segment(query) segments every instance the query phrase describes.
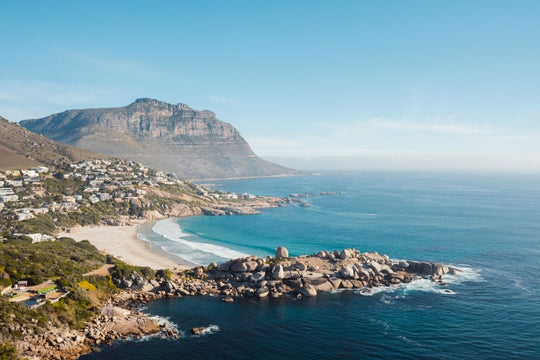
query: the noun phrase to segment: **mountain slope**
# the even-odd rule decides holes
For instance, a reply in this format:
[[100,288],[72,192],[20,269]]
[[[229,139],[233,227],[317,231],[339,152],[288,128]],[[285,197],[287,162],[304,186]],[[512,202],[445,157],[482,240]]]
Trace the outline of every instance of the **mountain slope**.
[[9,169],[16,168],[20,169],[28,168],[40,165],[50,165],[56,161],[63,159],[71,161],[90,160],[90,159],[103,158],[103,156],[62,144],[53,141],[30,131],[1,117],[0,118],[0,169]]
[[262,160],[254,154],[248,144],[234,127],[217,119],[215,113],[208,111],[197,111],[184,104],[174,105],[152,99],[144,98],[124,107],[95,109],[71,110],[39,119],[21,121],[21,125],[56,141],[105,154],[139,161],[149,166],[173,172],[182,177],[197,179],[290,175],[296,175],[296,171]]

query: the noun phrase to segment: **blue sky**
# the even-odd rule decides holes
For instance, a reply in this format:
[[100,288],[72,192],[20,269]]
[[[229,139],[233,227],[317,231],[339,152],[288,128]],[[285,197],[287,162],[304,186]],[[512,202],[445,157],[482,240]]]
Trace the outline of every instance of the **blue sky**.
[[140,97],[152,97],[172,103],[183,102],[196,109],[208,109],[238,128],[259,155],[294,166],[328,168],[490,168],[540,171],[540,2],[536,1],[219,1],[24,1],[0,0],[0,115],[14,121],[44,116],[74,108],[123,106]]

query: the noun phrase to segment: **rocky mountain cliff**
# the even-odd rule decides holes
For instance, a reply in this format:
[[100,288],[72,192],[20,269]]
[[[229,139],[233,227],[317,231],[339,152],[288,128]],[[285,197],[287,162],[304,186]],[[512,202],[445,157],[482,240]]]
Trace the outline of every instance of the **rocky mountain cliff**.
[[70,110],[39,119],[21,121],[21,125],[28,129],[59,142],[108,155],[139,161],[149,166],[175,173],[179,176],[194,179],[295,175],[296,171],[263,160],[255,155],[245,140],[233,126],[217,119],[212,111],[197,111],[184,104],[173,105],[153,99],[144,98],[124,107],[113,108]]
[[23,169],[41,165],[50,165],[56,161],[63,159],[71,161],[89,160],[99,158],[103,158],[103,156],[55,142],[49,139],[34,133],[18,125],[0,117],[0,169],[13,169],[11,168]]

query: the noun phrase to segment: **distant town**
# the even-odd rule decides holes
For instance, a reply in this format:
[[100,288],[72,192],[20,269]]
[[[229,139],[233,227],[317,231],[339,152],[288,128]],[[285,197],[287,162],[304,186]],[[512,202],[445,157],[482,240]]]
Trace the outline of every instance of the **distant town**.
[[[173,187],[177,192],[189,192],[211,199],[220,199],[235,200],[239,198],[252,199],[257,197],[250,194],[239,195],[234,193],[214,190],[180,179],[173,173],[167,174],[144,166],[136,162],[124,160],[96,160],[73,163],[64,163],[51,169],[42,165],[25,171],[16,169],[0,171],[0,234],[6,236],[31,238],[32,242],[37,242],[54,239],[53,233],[19,231],[25,227],[17,225],[45,214],[65,214],[76,213],[100,203],[105,203],[123,209],[117,215],[139,216],[136,212],[127,210],[134,199],[144,198],[147,188]],[[58,222],[55,216],[54,221]]]

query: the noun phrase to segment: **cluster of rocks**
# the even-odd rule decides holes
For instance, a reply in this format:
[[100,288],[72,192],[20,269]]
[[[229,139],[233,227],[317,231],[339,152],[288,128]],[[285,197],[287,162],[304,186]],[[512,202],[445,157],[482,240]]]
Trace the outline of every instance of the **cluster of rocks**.
[[410,282],[415,279],[428,277],[440,284],[445,285],[443,276],[449,273],[456,274],[459,270],[441,264],[415,261],[394,261],[387,256],[372,252],[361,253],[355,249],[346,249],[331,252],[323,251],[309,256],[289,257],[287,249],[281,247],[276,250],[275,257],[260,258],[256,256],[236,259],[220,264],[213,263],[206,267],[196,267],[181,275],[171,279],[159,281],[145,279],[139,275],[133,275],[126,279],[114,279],[117,286],[132,289],[130,302],[135,303],[142,303],[157,297],[205,295],[211,294],[221,296],[224,301],[233,301],[237,297],[277,298],[286,295],[300,297],[304,296],[309,297],[316,296],[318,292],[342,289],[367,289],[380,286],[389,286]]
[[[128,277],[112,279],[118,287],[129,290],[112,295],[109,303],[103,307],[101,317],[94,319],[80,332],[67,329],[52,329],[44,334],[30,334],[17,343],[17,349],[23,356],[53,359],[75,359],[100,345],[109,344],[118,339],[155,334],[174,338],[178,336],[177,330],[168,323],[160,323],[135,310],[149,301],[166,297],[178,297],[198,295],[209,295],[220,296],[223,301],[230,302],[239,297],[278,298],[283,296],[304,297],[314,297],[320,292],[332,291],[340,289],[367,289],[379,286],[391,286],[412,281],[421,278],[428,278],[444,286],[444,274],[458,274],[459,270],[445,265],[429,262],[391,260],[388,256],[372,252],[362,253],[355,249],[328,252],[324,251],[307,256],[290,257],[286,248],[281,247],[276,250],[275,257],[260,258],[256,256],[236,259],[220,264],[213,263],[205,267],[199,267],[176,273],[170,278],[148,279],[133,271]],[[194,328],[193,333],[205,331],[201,328]]]
[[26,336],[21,340],[15,343],[18,353],[24,357],[31,359],[51,359],[66,360],[77,359],[78,357],[91,351],[91,346],[85,341],[85,337],[81,332],[65,328],[57,328],[51,327],[47,332],[30,336]]
[[171,338],[178,338],[179,334],[176,328],[167,322],[160,322],[141,313],[128,310],[109,303],[102,308],[102,315],[87,323],[84,329],[80,331],[66,328],[57,328],[51,327],[47,332],[24,337],[24,339],[16,343],[18,353],[29,358],[67,360],[76,359],[104,344],[111,345],[115,340],[129,338],[138,338],[149,335],[158,335]]

